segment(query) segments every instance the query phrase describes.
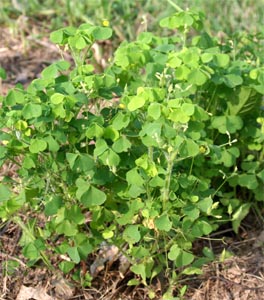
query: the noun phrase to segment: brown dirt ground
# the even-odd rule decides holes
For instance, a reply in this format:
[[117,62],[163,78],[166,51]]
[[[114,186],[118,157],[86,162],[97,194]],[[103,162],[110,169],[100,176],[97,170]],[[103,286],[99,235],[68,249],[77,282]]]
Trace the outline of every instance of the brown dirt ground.
[[[127,281],[133,277],[129,271],[123,279],[115,266],[101,271],[93,281],[90,288],[82,288],[57,274],[40,267],[31,269],[27,267],[20,251],[19,240],[21,236],[21,231],[18,226],[11,223],[3,224],[0,220],[0,300],[27,300],[31,299],[42,300],[72,299],[89,300],[97,299],[114,300],[122,299],[127,300],[139,300],[150,299],[148,295],[149,290],[144,287],[133,288],[126,285]],[[188,284],[188,290],[182,299],[191,300],[264,300],[264,232],[258,223],[255,228],[249,220],[240,235],[236,236],[229,233],[217,233],[218,242],[210,241],[209,246],[218,253],[225,249],[233,253],[232,257],[221,262],[214,262],[204,266],[202,275],[180,279],[175,288],[175,294],[183,285]],[[0,94],[5,95],[9,89],[17,83],[27,84],[33,79],[39,76],[42,69],[54,61],[61,58],[58,49],[48,41],[45,36],[40,39],[36,39],[29,35],[12,35],[8,28],[0,28],[0,64],[7,72],[7,79],[0,83]],[[156,299],[162,299],[161,294],[164,289],[160,280],[157,279],[150,288],[156,292]],[[17,265],[12,272],[6,273],[8,260],[14,261]],[[3,167],[0,171],[0,176],[9,172],[14,172],[12,165]],[[205,241],[201,240],[197,242],[199,248],[204,245]],[[92,262],[92,257],[86,262],[87,266]]]

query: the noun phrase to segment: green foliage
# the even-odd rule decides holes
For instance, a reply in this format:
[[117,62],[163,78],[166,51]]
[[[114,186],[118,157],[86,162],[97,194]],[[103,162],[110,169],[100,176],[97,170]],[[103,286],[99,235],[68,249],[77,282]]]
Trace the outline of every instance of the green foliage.
[[[131,271],[137,275],[129,284],[142,283],[146,285],[159,273],[166,270],[173,280],[178,269],[187,274],[198,274],[201,258],[192,254],[192,243],[197,239],[214,231],[223,223],[232,222],[234,231],[238,232],[240,224],[256,201],[263,201],[264,170],[263,165],[264,119],[261,107],[264,92],[262,88],[264,72],[258,61],[248,61],[241,57],[234,57],[232,48],[214,39],[202,29],[203,15],[192,11],[181,11],[160,21],[161,26],[172,29],[170,36],[162,37],[147,32],[140,34],[135,42],[123,42],[116,51],[108,67],[101,73],[95,73],[86,60],[93,42],[111,37],[111,29],[87,24],[77,27],[66,27],[51,34],[52,41],[62,47],[69,47],[76,65],[72,67],[65,61],[57,62],[43,70],[41,78],[33,80],[26,90],[16,88],[3,98],[0,114],[1,126],[0,165],[10,160],[17,164],[18,177],[10,178],[6,175],[0,186],[1,199],[0,216],[3,220],[13,219],[24,231],[20,242],[24,255],[32,265],[41,259],[51,268],[48,256],[55,254],[67,258],[58,265],[64,273],[68,273],[91,253],[95,253],[104,240],[124,251],[131,264]],[[34,212],[35,218],[24,222],[16,214],[27,210]],[[206,262],[215,257],[205,249],[201,255]],[[90,278],[87,273],[82,280],[89,286]],[[200,35],[193,35],[193,28],[200,31]],[[44,216],[47,222],[36,222]]]

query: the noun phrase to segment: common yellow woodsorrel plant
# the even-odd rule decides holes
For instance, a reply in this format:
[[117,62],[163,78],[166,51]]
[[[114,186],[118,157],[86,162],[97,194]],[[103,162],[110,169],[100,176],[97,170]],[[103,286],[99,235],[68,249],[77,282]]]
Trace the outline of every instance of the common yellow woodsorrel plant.
[[[1,130],[0,161],[2,165],[10,161],[17,165],[17,175],[11,178],[6,174],[0,185],[0,216],[3,222],[11,220],[22,227],[24,234],[19,242],[30,266],[42,259],[51,269],[50,256],[56,254],[67,258],[59,263],[58,267],[65,273],[72,272],[73,278],[82,280],[83,284],[88,284],[82,276],[89,278],[89,273],[80,275],[77,266],[91,254],[96,252],[103,241],[118,247],[131,263],[130,270],[137,275],[128,284],[148,283],[162,271],[168,278],[176,279],[179,274],[198,274],[202,264],[214,258],[208,248],[198,255],[193,253],[192,245],[195,240],[216,230],[224,223],[230,222],[237,233],[241,222],[251,209],[263,201],[263,186],[264,178],[263,159],[264,121],[261,105],[264,93],[264,69],[259,58],[241,51],[237,54],[231,43],[221,43],[203,30],[203,14],[192,11],[181,11],[160,21],[161,27],[167,28],[167,36],[156,36],[149,32],[141,33],[135,42],[123,42],[117,49],[103,73],[97,74],[89,61],[92,55],[91,48],[94,42],[111,38],[111,28],[83,24],[79,28],[67,27],[51,33],[51,40],[58,45],[71,51],[75,66],[66,61],[59,61],[44,69],[40,78],[33,80],[26,90],[18,86],[3,97],[0,114]],[[27,213],[32,219],[22,217]]]

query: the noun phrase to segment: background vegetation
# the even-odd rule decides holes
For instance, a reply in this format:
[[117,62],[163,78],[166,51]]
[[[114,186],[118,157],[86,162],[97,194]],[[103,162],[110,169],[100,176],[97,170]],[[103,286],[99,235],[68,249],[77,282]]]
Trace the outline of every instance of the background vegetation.
[[66,0],[55,1],[51,0],[42,1],[34,0],[3,0],[0,4],[0,22],[9,24],[9,26],[16,26],[17,19],[22,14],[26,16],[42,22],[42,26],[52,30],[62,27],[68,24],[78,25],[84,22],[90,22],[99,25],[104,20],[108,20],[114,29],[117,36],[121,39],[125,39],[134,40],[138,31],[146,28],[150,31],[160,30],[158,26],[160,19],[174,12],[173,2],[184,9],[189,8],[195,8],[203,11],[206,16],[205,24],[208,31],[215,33],[225,33],[230,37],[243,31],[249,33],[263,32],[263,25],[264,9],[262,0],[234,0],[228,1],[222,0],[218,1],[204,0],[179,0],[175,1],[169,0],[149,0],[131,1],[111,0],[107,1],[101,0],[84,1]]

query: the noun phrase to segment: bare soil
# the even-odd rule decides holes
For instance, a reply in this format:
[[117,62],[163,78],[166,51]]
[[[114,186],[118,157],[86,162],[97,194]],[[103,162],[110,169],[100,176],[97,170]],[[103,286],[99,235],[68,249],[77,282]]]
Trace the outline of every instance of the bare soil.
[[[115,263],[111,265],[106,265],[93,280],[91,287],[82,288],[80,283],[74,282],[68,277],[64,277],[59,273],[50,271],[40,265],[34,268],[29,268],[21,254],[21,249],[19,242],[21,235],[20,227],[12,223],[4,223],[0,221],[0,300],[28,300],[32,299],[41,300],[73,299],[88,300],[98,299],[113,300],[139,300],[150,299],[149,293],[150,289],[156,293],[155,299],[162,299],[161,295],[165,288],[162,278],[155,279],[149,288],[142,286],[128,288],[127,283],[133,276],[128,270],[125,276],[121,276]],[[188,285],[187,291],[182,300],[264,300],[264,232],[261,224],[255,224],[250,218],[243,223],[243,229],[237,237],[229,229],[216,233],[216,240],[212,239],[208,241],[198,240],[195,246],[198,252],[206,245],[217,253],[221,253],[225,249],[234,255],[222,262],[220,256],[218,260],[203,267],[203,274],[198,276],[189,276],[185,278],[181,278],[175,286],[175,297],[184,285]],[[58,49],[50,43],[47,37],[35,39],[30,34],[20,35],[12,35],[9,28],[0,28],[0,66],[7,71],[7,79],[0,84],[0,95],[6,95],[9,89],[20,83],[26,86],[30,81],[39,76],[42,69],[61,57]],[[0,176],[15,173],[14,167],[5,165],[0,171]],[[97,257],[92,256],[88,258],[81,267],[85,272]],[[54,264],[56,265],[59,258],[54,258]],[[13,269],[8,265],[13,261]]]

